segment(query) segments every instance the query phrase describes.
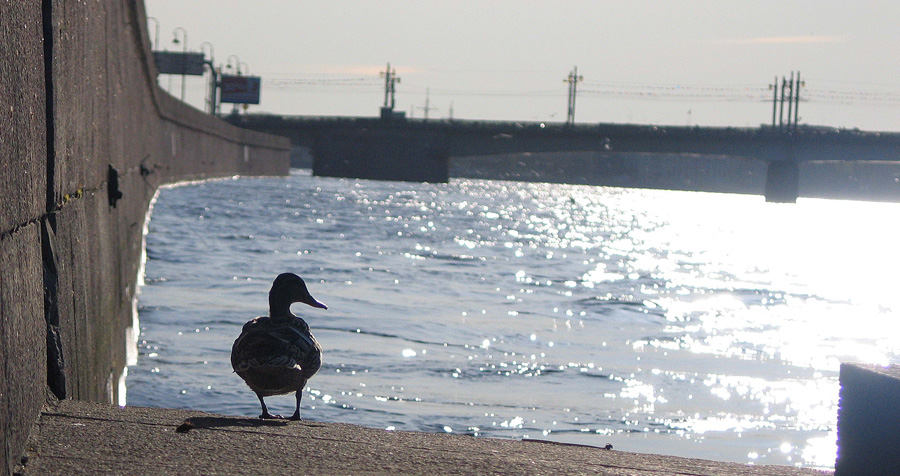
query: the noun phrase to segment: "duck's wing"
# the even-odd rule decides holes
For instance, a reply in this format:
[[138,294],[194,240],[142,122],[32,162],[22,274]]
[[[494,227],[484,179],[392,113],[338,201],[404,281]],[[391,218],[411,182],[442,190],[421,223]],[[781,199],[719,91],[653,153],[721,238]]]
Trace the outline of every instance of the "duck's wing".
[[258,367],[271,367],[294,368],[315,372],[311,367],[318,369],[320,349],[317,343],[303,326],[298,325],[281,323],[273,324],[270,318],[257,318],[245,324],[241,334],[234,343],[231,358],[234,371],[240,371]]

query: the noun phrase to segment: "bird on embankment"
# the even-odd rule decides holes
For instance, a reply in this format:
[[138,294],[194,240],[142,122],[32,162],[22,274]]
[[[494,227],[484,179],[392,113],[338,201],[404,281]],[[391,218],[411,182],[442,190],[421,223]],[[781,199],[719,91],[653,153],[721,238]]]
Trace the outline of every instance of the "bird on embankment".
[[307,322],[291,313],[290,305],[299,302],[316,308],[327,309],[325,305],[312,297],[304,281],[294,273],[283,273],[276,278],[269,293],[269,315],[254,318],[246,323],[233,345],[231,359],[233,369],[256,394],[261,405],[263,419],[275,419],[283,417],[270,414],[264,401],[264,397],[296,392],[296,409],[290,420],[300,420],[300,404],[305,383],[320,369],[322,349],[311,333]]

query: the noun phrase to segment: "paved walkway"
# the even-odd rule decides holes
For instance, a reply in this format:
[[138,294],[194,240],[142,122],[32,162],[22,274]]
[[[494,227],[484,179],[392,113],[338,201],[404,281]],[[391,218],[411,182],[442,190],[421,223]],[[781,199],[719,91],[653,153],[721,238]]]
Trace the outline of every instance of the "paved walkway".
[[218,415],[194,411],[135,407],[122,407],[64,400],[59,405],[46,407],[35,427],[19,475],[74,475],[83,474],[158,475],[170,474],[189,475],[330,475],[334,474],[447,475],[570,475],[585,474],[635,476],[688,475],[822,475],[827,473],[781,466],[755,466],[607,450],[591,447],[431,433],[389,431],[337,423],[277,421]]

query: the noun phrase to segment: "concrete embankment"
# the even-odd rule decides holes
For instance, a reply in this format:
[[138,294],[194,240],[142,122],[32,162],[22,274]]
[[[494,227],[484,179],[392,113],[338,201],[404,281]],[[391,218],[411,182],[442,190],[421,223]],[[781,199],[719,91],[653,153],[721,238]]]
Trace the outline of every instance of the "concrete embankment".
[[20,474],[26,475],[129,474],[134,476],[173,474],[235,475],[240,474],[291,475],[303,474],[478,475],[573,475],[584,474],[630,476],[706,475],[739,476],[760,475],[783,476],[807,476],[829,474],[813,470],[782,466],[756,466],[626,452],[591,447],[431,433],[388,431],[338,423],[296,422],[216,415],[194,411],[113,406],[64,400],[60,405],[47,407],[37,423]]
[[150,201],[160,184],[235,175],[287,175],[290,143],[282,138],[241,130],[175,100],[157,86],[142,0],[92,0],[85,2],[46,0],[0,2],[0,235],[0,474],[9,474],[25,448],[28,433],[45,402],[48,387],[56,396],[108,403],[117,401],[133,319],[133,306],[141,252],[142,229]]

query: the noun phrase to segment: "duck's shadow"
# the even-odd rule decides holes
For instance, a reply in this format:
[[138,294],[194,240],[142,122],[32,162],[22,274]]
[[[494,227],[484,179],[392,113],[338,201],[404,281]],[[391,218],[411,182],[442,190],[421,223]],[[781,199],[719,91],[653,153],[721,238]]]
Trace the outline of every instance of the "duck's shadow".
[[285,419],[271,419],[228,417],[192,417],[185,420],[177,427],[176,431],[180,433],[186,433],[192,430],[213,429],[232,429],[249,428],[282,427],[293,424],[310,424],[302,421],[298,422]]

